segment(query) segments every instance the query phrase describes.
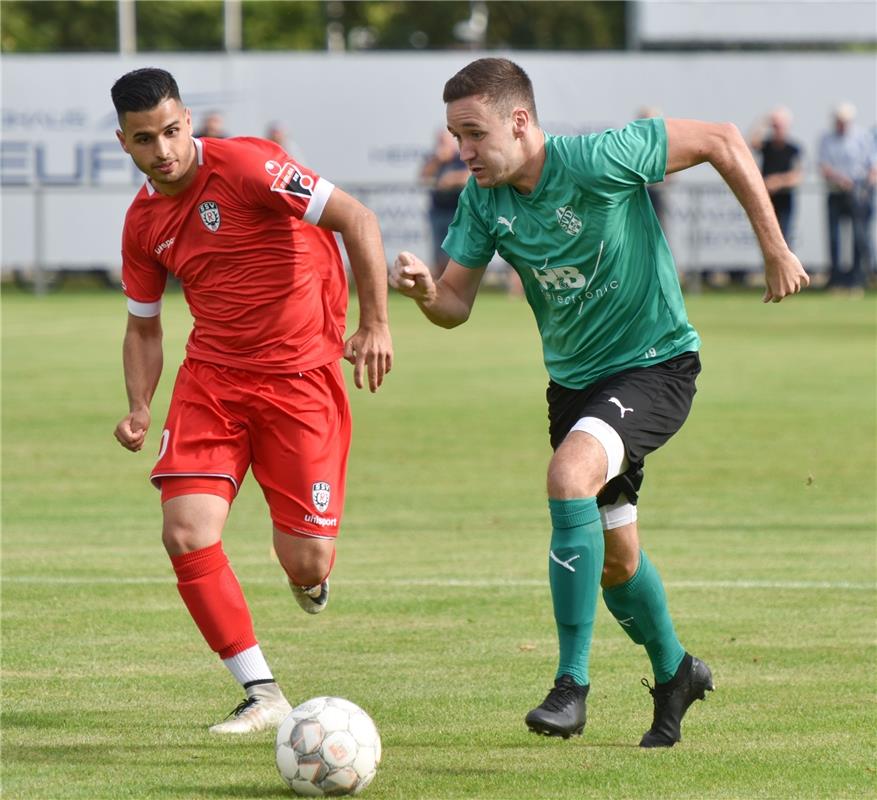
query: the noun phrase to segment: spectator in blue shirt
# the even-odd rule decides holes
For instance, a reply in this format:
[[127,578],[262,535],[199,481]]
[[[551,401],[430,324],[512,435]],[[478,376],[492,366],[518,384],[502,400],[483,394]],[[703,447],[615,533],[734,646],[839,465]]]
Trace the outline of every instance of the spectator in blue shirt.
[[[856,110],[851,103],[841,103],[833,111],[833,129],[822,137],[819,149],[819,167],[827,187],[827,212],[831,271],[828,284],[829,288],[860,295],[872,270],[873,247],[870,235],[870,224],[873,213],[875,188],[877,181],[877,151],[873,136],[854,125]],[[842,240],[842,225],[845,220],[849,221],[852,232],[852,261],[848,262],[841,258]]]

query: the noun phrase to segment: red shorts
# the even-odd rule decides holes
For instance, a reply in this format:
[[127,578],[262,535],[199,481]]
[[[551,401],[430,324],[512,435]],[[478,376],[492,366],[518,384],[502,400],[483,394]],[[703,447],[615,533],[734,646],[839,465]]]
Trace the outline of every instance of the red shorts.
[[301,373],[271,376],[186,358],[178,373],[160,445],[159,457],[150,477],[159,489],[163,478],[175,478],[171,496],[197,491],[232,498],[239,489],[249,466],[265,495],[275,527],[290,534],[335,538],[343,512],[347,460],[351,436],[351,422],[348,400],[340,365],[336,362]]

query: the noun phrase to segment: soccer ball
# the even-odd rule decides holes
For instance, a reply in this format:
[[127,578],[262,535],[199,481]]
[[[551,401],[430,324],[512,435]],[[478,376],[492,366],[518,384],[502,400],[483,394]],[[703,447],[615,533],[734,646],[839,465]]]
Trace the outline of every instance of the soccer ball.
[[277,731],[275,754],[277,767],[283,780],[297,795],[318,797],[325,796],[355,795],[364,790],[372,781],[381,758],[381,740],[375,724],[365,711],[350,701],[335,697],[316,697],[292,709]]

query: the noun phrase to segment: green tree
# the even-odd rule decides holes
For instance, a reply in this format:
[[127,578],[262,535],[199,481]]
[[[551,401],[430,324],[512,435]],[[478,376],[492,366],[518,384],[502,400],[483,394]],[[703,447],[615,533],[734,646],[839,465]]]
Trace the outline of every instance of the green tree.
[[221,51],[224,47],[224,23],[223,4],[221,0],[202,0],[183,2],[164,0],[136,0],[137,48],[143,51]]
[[[484,4],[488,15],[483,39],[468,44],[457,37],[454,27],[469,20],[473,5],[467,0],[441,0],[435,3],[406,0],[245,0],[241,3],[243,44],[245,50],[325,50],[330,39],[352,49],[397,50],[426,49],[458,49],[472,45],[485,48],[559,50],[623,49],[625,42],[626,3],[609,0],[545,0],[541,2],[517,2],[513,0],[492,0]],[[4,52],[69,52],[112,51],[118,49],[117,0],[2,0],[0,23],[0,46]],[[143,51],[221,51],[224,46],[224,13],[222,0],[136,0],[137,48]]]
[[454,24],[466,20],[470,15],[470,3],[465,0],[444,0],[440,2],[346,2],[337,4],[344,8],[343,22],[349,31],[358,27],[370,31],[374,37],[373,48],[390,50],[429,49],[448,49],[462,46],[453,35]]
[[0,5],[0,49],[5,52],[90,52],[113,51],[118,49],[117,14],[117,3],[113,0],[80,0],[76,3],[69,0],[4,0]]
[[624,49],[626,41],[626,3],[609,0],[598,2],[544,2],[532,3],[503,1],[488,3],[489,19],[485,43],[488,48],[503,48],[553,50],[581,50]]
[[247,50],[277,50],[304,51],[323,50],[326,46],[326,3],[321,0],[299,0],[293,3],[286,0],[245,0],[242,5],[243,48]]
[[[613,0],[579,0],[572,2],[561,0],[546,0],[542,2],[519,2],[515,0],[494,0],[485,4],[488,16],[483,42],[485,48],[501,48],[559,50],[623,49],[625,45],[625,27],[626,3]],[[401,1],[397,2],[356,2],[348,0],[328,4],[338,9],[332,17],[342,24],[348,34],[359,29],[367,29],[373,38],[372,49],[405,50],[415,48],[442,49],[457,49],[467,45],[455,36],[455,26],[468,20],[473,6],[466,0],[445,0],[438,2]]]

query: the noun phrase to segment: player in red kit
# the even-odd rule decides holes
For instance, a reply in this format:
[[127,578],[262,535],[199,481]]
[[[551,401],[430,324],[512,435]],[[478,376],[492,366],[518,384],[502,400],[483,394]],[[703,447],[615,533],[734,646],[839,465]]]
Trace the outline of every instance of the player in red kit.
[[[211,732],[244,733],[277,726],[290,709],[260,649],[244,594],[222,548],[222,531],[232,503],[249,467],[264,492],[273,524],[273,544],[297,602],[310,614],[325,609],[343,503],[351,426],[347,396],[339,361],[342,355],[354,365],[354,385],[376,391],[392,364],[392,345],[387,319],[385,254],[374,213],[325,179],[292,160],[277,144],[256,138],[193,139],[190,111],[182,104],[176,82],[167,71],[149,68],[126,73],[112,87],[120,145],[148,178],[127,212],[123,236],[123,284],[129,311],[122,357],[130,412],[116,425],[115,436],[126,449],[140,451],[150,426],[150,404],[162,370],[161,300],[169,272],[178,278],[195,321],[178,374],[151,479],[161,492],[164,543],[176,575],[179,593],[205,640],[244,688],[247,698]],[[341,234],[358,291],[360,317],[358,329],[344,342],[347,296],[346,275],[332,231]]]

